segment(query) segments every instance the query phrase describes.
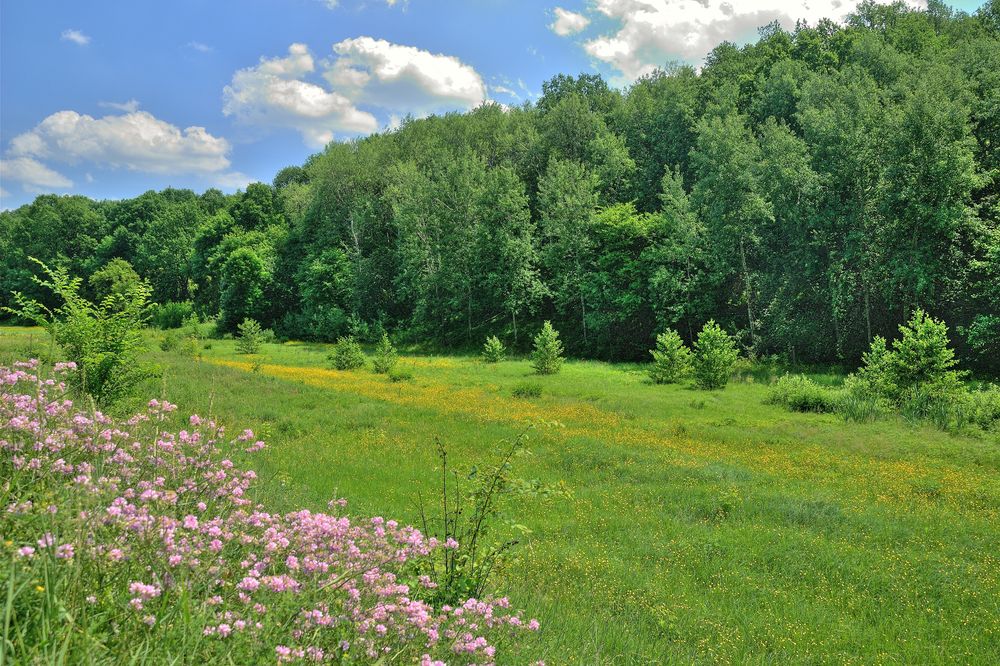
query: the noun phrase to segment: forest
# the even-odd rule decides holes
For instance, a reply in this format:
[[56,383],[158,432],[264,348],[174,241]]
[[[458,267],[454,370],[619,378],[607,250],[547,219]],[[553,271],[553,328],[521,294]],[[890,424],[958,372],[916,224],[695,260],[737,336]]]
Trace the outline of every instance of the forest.
[[919,309],[948,324],[962,365],[990,375],[1000,372],[1000,5],[994,0],[971,16],[932,0],[926,10],[865,2],[843,23],[799,24],[791,33],[771,23],[748,46],[720,43],[700,67],[671,63],[621,89],[594,74],[553,76],[535,102],[512,108],[489,102],[469,112],[404,120],[399,127],[352,141],[331,143],[321,152],[235,194],[169,189],[119,201],[96,201],[80,196],[40,195],[30,204],[0,213],[0,309],[13,306],[12,290],[43,302],[53,297],[34,282],[36,259],[80,277],[95,299],[135,275],[148,281],[165,326],[173,313],[195,312],[228,333],[249,317],[283,338],[330,342],[347,333],[371,342],[385,332],[432,349],[473,349],[494,334],[514,349],[526,349],[543,321],[552,321],[571,356],[609,360],[645,359],[659,332],[675,328],[687,343],[711,319],[733,333],[751,356],[855,366],[877,335],[889,337]]

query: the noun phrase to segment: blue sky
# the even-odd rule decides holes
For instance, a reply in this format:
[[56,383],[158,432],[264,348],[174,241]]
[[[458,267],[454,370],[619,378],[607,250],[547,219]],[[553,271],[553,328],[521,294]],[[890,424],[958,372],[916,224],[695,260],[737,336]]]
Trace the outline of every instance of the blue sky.
[[[44,0],[4,0],[0,6],[0,207],[16,207],[42,192],[78,193],[97,198],[120,198],[167,186],[232,190],[254,180],[269,182],[280,167],[301,162],[325,143],[392,126],[400,117],[471,108],[488,99],[511,105],[534,99],[545,80],[558,73],[599,72],[620,86],[670,59],[699,63],[711,46],[723,39],[746,42],[760,26],[776,18],[790,27],[796,18],[838,17],[857,4],[856,0],[558,0],[214,0],[53,2]],[[973,12],[979,0],[959,0],[954,7]]]

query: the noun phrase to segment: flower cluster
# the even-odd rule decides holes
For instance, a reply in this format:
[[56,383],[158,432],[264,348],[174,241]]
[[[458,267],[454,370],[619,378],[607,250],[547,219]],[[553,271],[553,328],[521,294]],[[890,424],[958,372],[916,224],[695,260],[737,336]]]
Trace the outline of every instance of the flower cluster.
[[37,360],[0,368],[0,473],[8,503],[4,510],[7,541],[21,575],[28,575],[42,558],[71,579],[79,601],[77,623],[105,623],[95,629],[119,637],[117,649],[127,653],[131,632],[144,632],[142,644],[156,645],[157,632],[201,636],[196,648],[201,658],[235,654],[252,661],[353,663],[386,660],[426,664],[452,663],[493,664],[499,647],[538,627],[537,621],[523,619],[506,598],[470,599],[455,605],[433,605],[435,581],[426,575],[428,558],[459,544],[425,537],[418,529],[378,517],[360,521],[343,513],[346,502],[334,499],[325,513],[302,510],[284,514],[270,512],[256,499],[256,475],[224,455],[245,456],[266,446],[249,429],[228,440],[221,424],[192,415],[179,431],[169,430],[176,405],[152,399],[143,413],[119,422],[99,412],[81,412],[68,397],[64,377],[76,369],[70,364],[56,364],[54,377],[44,377]]

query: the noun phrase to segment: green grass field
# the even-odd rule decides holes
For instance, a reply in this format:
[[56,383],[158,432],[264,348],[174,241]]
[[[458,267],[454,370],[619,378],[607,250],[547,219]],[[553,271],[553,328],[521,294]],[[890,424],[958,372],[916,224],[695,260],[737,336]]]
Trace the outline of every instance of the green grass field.
[[[995,435],[972,439],[893,419],[869,424],[846,423],[834,415],[794,414],[764,403],[764,382],[738,381],[719,393],[650,384],[640,366],[568,361],[559,375],[536,378],[525,360],[487,366],[474,357],[404,355],[402,365],[413,369],[414,379],[396,383],[366,370],[343,372],[328,370],[327,346],[297,343],[265,345],[264,363],[257,370],[226,341],[213,340],[197,359],[176,353],[150,352],[164,376],[147,390],[179,404],[182,413],[215,414],[233,428],[252,427],[270,443],[257,465],[273,508],[321,508],[334,496],[348,497],[353,511],[418,522],[417,495],[433,496],[440,480],[434,439],[440,438],[457,464],[467,466],[490,459],[500,441],[527,432],[529,454],[517,459],[514,476],[549,483],[565,482],[572,497],[522,498],[512,508],[516,521],[531,529],[494,585],[544,626],[527,643],[506,648],[514,663],[543,658],[548,664],[725,663],[1000,663],[1000,442]],[[1,329],[0,362],[49,349],[38,329]],[[514,398],[513,388],[527,380],[542,386],[539,398]]]

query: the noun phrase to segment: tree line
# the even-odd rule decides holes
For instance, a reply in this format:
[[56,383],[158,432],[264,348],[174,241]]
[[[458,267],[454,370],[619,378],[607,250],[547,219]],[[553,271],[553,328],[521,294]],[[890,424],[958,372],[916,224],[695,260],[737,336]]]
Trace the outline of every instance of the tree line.
[[675,328],[689,345],[706,322],[717,321],[755,355],[780,354],[794,361],[856,363],[877,336],[889,336],[919,308],[950,324],[963,362],[990,372],[1000,371],[1000,4],[993,0],[971,16],[932,0],[925,11],[864,1],[843,25],[826,20],[785,31],[776,23],[761,28],[755,43],[717,45],[700,69],[673,63],[618,90],[596,75],[556,76],[545,83],[539,100],[512,109],[489,103],[469,112],[405,120],[399,128],[349,142],[333,143],[301,165],[282,169],[271,184],[255,183],[235,194],[169,189],[115,202],[49,194],[0,217],[0,306],[9,305],[14,289],[42,302],[52,297],[32,282],[34,257],[82,278],[94,298],[130,269],[147,281],[158,304],[184,302],[228,332],[250,317],[281,336],[330,341],[348,334],[377,341],[387,329],[406,339],[446,348],[477,348],[493,334],[515,349],[526,349],[544,320],[554,323],[571,355],[611,359],[646,359],[658,333]]

